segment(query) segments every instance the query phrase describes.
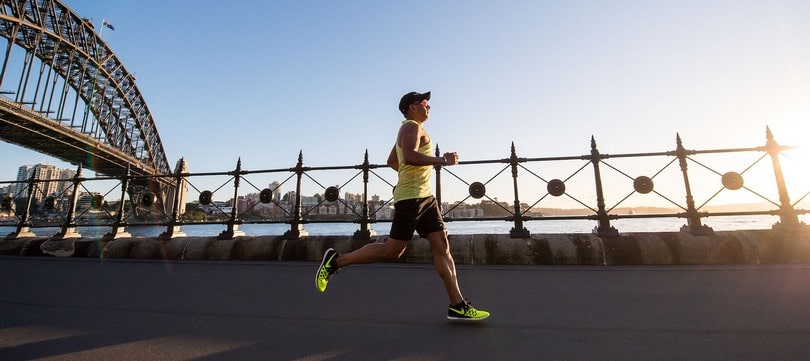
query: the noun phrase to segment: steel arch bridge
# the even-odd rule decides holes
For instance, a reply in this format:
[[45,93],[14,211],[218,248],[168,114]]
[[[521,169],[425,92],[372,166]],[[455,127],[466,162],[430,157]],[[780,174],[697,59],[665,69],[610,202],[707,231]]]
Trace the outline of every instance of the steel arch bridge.
[[[133,176],[166,175],[172,172],[152,115],[135,82],[135,76],[126,69],[121,61],[104,41],[89,20],[81,17],[59,0],[0,0],[0,34],[8,41],[0,68],[0,140],[19,145],[92,170],[108,176],[124,175],[128,167]],[[163,187],[163,195],[167,196],[165,187],[146,180],[139,184],[156,190]]]

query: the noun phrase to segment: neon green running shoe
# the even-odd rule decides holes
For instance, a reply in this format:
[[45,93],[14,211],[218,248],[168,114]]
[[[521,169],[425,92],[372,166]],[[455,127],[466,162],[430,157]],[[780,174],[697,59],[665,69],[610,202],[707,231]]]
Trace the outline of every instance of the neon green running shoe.
[[337,272],[337,268],[334,262],[338,254],[334,249],[330,248],[324,253],[323,259],[320,265],[316,274],[315,280],[316,288],[319,292],[324,292],[328,284],[330,278]]
[[478,310],[472,306],[472,304],[467,300],[465,300],[460,303],[456,305],[450,305],[448,310],[447,319],[450,320],[473,321],[477,321],[485,319],[490,316],[490,313],[486,311]]

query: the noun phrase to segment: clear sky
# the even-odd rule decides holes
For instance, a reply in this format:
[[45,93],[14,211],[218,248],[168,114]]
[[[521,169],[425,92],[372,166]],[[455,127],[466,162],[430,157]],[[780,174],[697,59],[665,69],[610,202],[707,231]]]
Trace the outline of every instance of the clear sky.
[[[293,166],[301,149],[308,166],[359,164],[367,148],[372,163],[384,163],[402,117],[396,106],[401,95],[409,91],[433,91],[431,118],[425,126],[443,151],[458,151],[461,160],[506,158],[513,141],[521,157],[544,157],[588,154],[592,134],[603,153],[654,152],[674,149],[676,132],[690,149],[764,146],[766,126],[770,126],[780,144],[807,144],[810,108],[810,2],[802,0],[746,1],[479,1],[288,1],[70,0],[64,2],[82,17],[93,18],[98,30],[104,17],[115,26],[115,31],[105,30],[102,36],[137,79],[137,84],[151,109],[171,165],[184,156],[193,172],[230,170],[240,156],[245,169],[267,169]],[[0,179],[13,180],[19,165],[40,162],[63,163],[7,143],[0,143],[4,161]]]

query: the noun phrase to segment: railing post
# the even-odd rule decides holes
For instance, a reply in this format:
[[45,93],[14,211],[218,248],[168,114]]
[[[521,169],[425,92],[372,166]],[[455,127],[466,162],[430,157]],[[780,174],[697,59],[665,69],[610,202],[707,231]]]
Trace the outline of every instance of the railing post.
[[26,199],[26,203],[25,210],[22,215],[21,219],[17,226],[16,231],[11,233],[6,236],[5,240],[11,240],[19,238],[28,237],[37,237],[30,229],[29,217],[32,200],[34,193],[34,188],[36,180],[35,178],[36,174],[32,173],[31,177],[29,178],[28,185],[28,193]]
[[170,240],[176,237],[185,237],[186,235],[181,229],[182,223],[179,218],[180,198],[180,191],[183,184],[183,171],[182,167],[177,167],[175,173],[175,180],[176,190],[174,193],[174,197],[172,211],[172,217],[167,226],[167,230],[159,235],[159,240]]
[[58,233],[53,237],[59,239],[82,237],[76,230],[75,214],[79,196],[79,189],[82,183],[85,179],[81,176],[82,172],[82,166],[79,165],[74,176],[72,193],[71,194],[70,203],[67,211],[65,223],[63,225],[59,233]]
[[766,144],[764,149],[771,156],[780,202],[780,222],[773,225],[773,228],[793,228],[800,224],[797,213],[791,204],[783,174],[780,160],[779,159],[779,153],[783,148],[774,140],[773,135],[769,127],[766,127]]
[[234,172],[234,190],[233,201],[230,218],[227,224],[227,229],[219,234],[218,239],[223,240],[229,240],[239,236],[245,236],[244,232],[238,229],[238,224],[242,223],[238,219],[238,189],[242,172],[241,167],[241,156],[237,162],[236,168]]
[[598,225],[596,231],[597,235],[601,237],[615,237],[619,235],[618,230],[610,225],[609,215],[607,214],[599,165],[603,157],[602,156],[597,147],[594,136],[591,137],[591,160],[594,169],[595,185],[597,205],[597,215]]
[[288,240],[297,240],[308,235],[307,231],[303,229],[302,223],[303,223],[301,206],[302,200],[301,189],[302,177],[305,170],[303,166],[303,158],[302,151],[299,151],[298,161],[296,167],[291,170],[297,174],[295,200],[293,216],[290,222],[290,230],[284,234],[284,238]]
[[[435,196],[437,203],[440,208],[440,210],[443,214],[442,199],[441,176],[441,165],[434,165],[435,173]],[[435,156],[440,158],[440,149],[438,143],[435,148]]]
[[[126,223],[124,222],[125,200],[129,187],[131,172],[131,165],[128,163],[125,173],[122,177],[121,184],[121,197],[115,222],[111,225],[111,231],[103,236],[101,240],[111,240],[119,238],[126,238],[131,237],[130,233],[126,232]],[[135,202],[131,202],[133,207]]]
[[523,226],[523,216],[521,211],[518,188],[518,166],[521,159],[517,157],[514,142],[512,142],[511,149],[510,162],[513,180],[514,198],[514,203],[513,205],[514,213],[513,217],[514,221],[514,226],[510,231],[510,238],[530,238],[530,232]]
[[695,235],[711,235],[715,233],[712,228],[701,224],[700,215],[698,211],[696,210],[694,200],[691,191],[687,169],[688,169],[686,160],[687,156],[687,150],[683,147],[681,138],[679,134],[676,134],[676,145],[677,143],[676,153],[683,176],[686,194],[687,212],[686,210],[685,216],[687,219],[687,224],[681,227],[681,232],[689,232]]
[[362,166],[363,176],[363,193],[362,216],[360,220],[360,229],[355,232],[352,239],[359,240],[370,240],[371,237],[376,235],[376,231],[369,228],[370,219],[369,218],[368,193],[368,186],[370,166],[368,158],[368,150],[366,149]]

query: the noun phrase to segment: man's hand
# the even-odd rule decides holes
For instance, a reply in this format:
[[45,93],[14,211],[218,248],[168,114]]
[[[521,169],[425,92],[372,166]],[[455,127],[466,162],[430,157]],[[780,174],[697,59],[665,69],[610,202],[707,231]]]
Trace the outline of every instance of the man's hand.
[[457,165],[458,163],[458,154],[455,152],[448,152],[443,154],[444,162],[443,166],[444,165]]

